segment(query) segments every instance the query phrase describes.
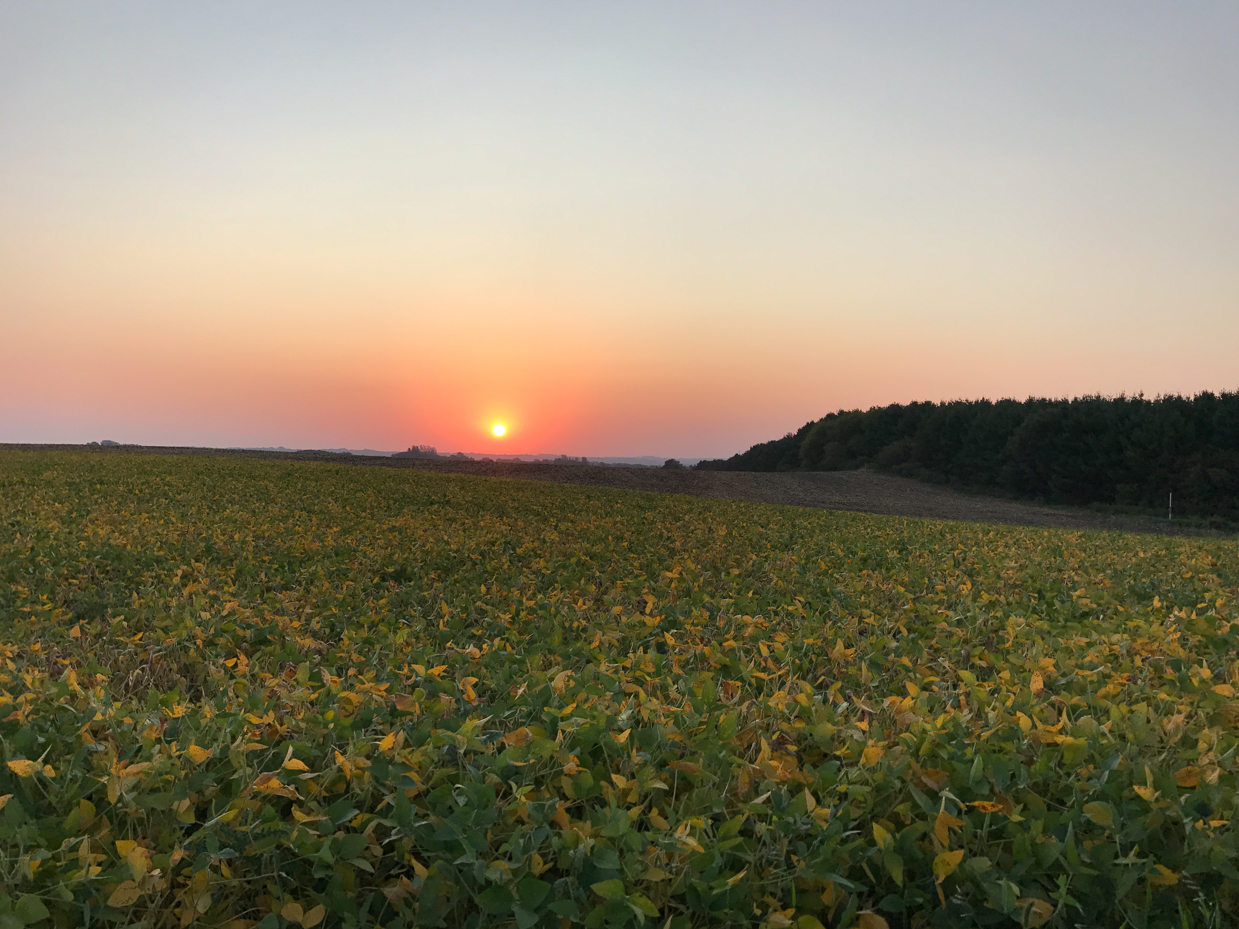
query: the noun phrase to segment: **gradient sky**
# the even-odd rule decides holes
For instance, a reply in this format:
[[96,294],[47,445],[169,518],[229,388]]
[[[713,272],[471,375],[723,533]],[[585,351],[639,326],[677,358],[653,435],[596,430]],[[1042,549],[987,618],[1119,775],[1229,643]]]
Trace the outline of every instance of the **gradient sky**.
[[[130,441],[150,444],[335,446],[607,455],[725,456],[837,409],[925,399],[1237,389],[1239,375],[1239,5],[1228,3],[426,3],[49,3],[0,1],[0,441]],[[488,435],[494,421],[509,426],[502,442]]]

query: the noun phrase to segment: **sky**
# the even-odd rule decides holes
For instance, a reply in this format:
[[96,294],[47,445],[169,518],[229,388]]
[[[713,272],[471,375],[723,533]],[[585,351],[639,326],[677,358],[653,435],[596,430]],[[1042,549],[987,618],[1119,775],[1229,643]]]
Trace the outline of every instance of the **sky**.
[[426,443],[445,451],[706,457],[729,455],[836,410],[932,399],[1239,390],[1239,7],[1233,3],[606,3],[93,3],[0,1],[0,442],[116,441],[173,445],[403,448]]

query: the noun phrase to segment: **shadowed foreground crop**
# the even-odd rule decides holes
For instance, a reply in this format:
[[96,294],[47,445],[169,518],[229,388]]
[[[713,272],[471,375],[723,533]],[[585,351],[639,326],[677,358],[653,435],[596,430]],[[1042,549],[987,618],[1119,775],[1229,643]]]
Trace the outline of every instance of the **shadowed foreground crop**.
[[0,926],[668,926],[1223,926],[1236,920],[1235,751],[1239,712],[1235,611],[1239,548],[1233,542],[970,525],[384,469],[214,458],[0,452]]

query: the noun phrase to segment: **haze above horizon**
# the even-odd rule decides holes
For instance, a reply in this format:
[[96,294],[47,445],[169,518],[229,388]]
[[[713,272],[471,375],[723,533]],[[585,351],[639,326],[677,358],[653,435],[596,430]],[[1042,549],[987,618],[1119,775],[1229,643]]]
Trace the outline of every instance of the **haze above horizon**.
[[105,438],[164,445],[404,448],[413,443],[507,454],[727,456],[837,409],[922,400],[1235,390],[1239,308],[1239,7],[1229,4],[856,5],[694,3],[371,5],[205,3],[100,5],[11,2],[0,7],[0,442],[82,442]]

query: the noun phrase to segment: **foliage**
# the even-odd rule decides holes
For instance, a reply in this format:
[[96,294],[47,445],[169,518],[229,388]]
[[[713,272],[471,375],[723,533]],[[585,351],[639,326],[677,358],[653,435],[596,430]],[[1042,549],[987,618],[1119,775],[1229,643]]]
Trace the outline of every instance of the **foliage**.
[[337,465],[205,458],[0,452],[0,926],[672,926],[854,927],[912,926],[1217,926],[1235,923],[1236,689],[1236,544],[967,525]]
[[1010,400],[912,404],[833,413],[780,439],[760,444],[729,459],[701,462],[695,467],[705,470],[843,470],[872,467],[925,480],[1005,492],[1021,497],[1075,505],[1098,504],[1150,508],[1165,513],[1169,493],[1174,492],[1176,513],[1200,516],[1239,516],[1239,393],[1203,393],[1189,399],[1173,396],[1150,401],[1140,397]]

